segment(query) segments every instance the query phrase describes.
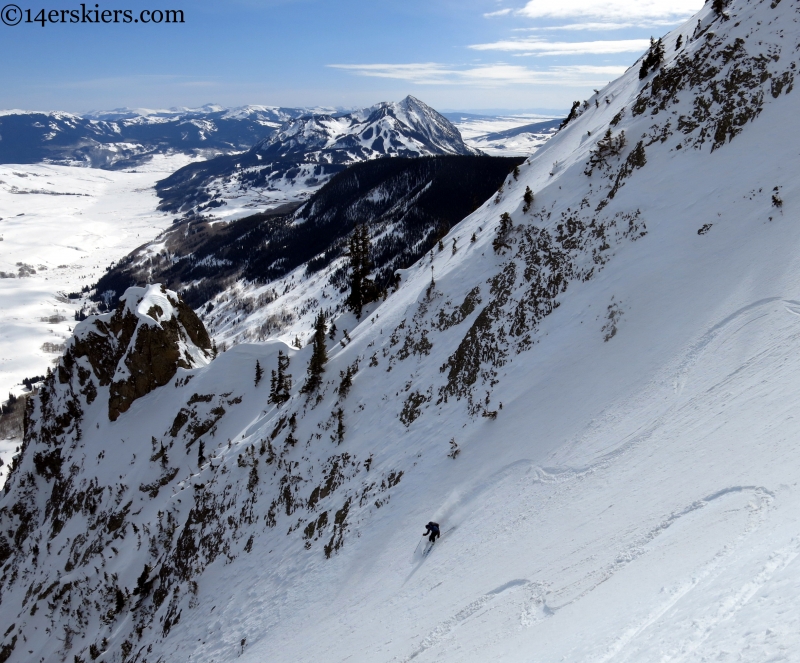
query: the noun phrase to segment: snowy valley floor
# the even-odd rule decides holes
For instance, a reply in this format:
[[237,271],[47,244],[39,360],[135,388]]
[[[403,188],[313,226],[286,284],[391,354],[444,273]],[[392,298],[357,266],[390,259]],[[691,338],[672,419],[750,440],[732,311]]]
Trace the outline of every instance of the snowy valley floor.
[[[94,284],[110,263],[123,257],[134,248],[152,239],[172,222],[172,217],[155,211],[158,200],[152,187],[155,182],[189,161],[184,155],[158,157],[135,172],[120,172],[78,167],[43,165],[0,165],[0,271],[17,278],[0,278],[0,315],[3,321],[0,331],[0,400],[6,400],[8,392],[21,393],[21,379],[43,374],[59,356],[75,322],[74,315],[82,304],[79,300],[69,300],[64,295]],[[7,463],[19,442],[0,440],[0,456]],[[4,480],[7,464],[0,467],[0,485]]]

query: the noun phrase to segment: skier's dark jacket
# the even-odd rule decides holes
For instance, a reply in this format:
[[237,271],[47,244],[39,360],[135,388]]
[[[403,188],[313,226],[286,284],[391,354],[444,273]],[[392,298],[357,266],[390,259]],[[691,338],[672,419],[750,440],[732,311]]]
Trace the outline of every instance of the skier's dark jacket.
[[431,521],[426,526],[426,530],[425,534],[433,534],[436,536],[440,536],[440,529],[439,524]]

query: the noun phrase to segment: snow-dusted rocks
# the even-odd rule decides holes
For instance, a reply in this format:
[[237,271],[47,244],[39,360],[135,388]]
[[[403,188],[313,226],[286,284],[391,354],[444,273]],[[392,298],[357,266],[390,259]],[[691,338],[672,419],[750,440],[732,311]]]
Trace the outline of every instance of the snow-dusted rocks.
[[145,288],[129,288],[120,299],[119,305],[113,312],[91,317],[76,326],[74,336],[57,371],[60,381],[69,381],[68,369],[74,362],[77,366],[79,381],[87,368],[91,368],[92,391],[96,393],[97,387],[109,387],[108,415],[111,422],[128,409],[133,401],[170,381],[178,368],[190,369],[207,363],[210,358],[211,342],[203,325],[194,312],[176,294],[159,285],[151,285]]

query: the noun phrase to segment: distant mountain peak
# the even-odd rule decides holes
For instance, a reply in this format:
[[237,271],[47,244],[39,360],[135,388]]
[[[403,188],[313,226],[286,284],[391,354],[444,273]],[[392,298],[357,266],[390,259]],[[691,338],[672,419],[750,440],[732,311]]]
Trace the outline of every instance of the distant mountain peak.
[[[424,156],[440,154],[480,154],[477,150],[466,145],[457,129],[444,117],[423,102],[409,95],[399,102],[385,102],[344,114],[313,114],[289,120],[272,135],[253,146],[252,152],[271,157],[289,158],[303,156],[303,162],[349,163],[387,156]],[[387,123],[385,119],[392,119],[394,123]]]

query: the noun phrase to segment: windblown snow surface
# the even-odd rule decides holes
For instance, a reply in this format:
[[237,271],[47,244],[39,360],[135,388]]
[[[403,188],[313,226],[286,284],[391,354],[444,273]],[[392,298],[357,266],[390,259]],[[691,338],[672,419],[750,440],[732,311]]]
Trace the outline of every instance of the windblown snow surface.
[[[664,39],[666,61],[640,82],[638,63],[522,167],[520,176],[450,233],[477,239],[446,250],[406,271],[399,291],[368,312],[344,344],[330,345],[323,389],[311,398],[298,393],[310,352],[274,342],[237,345],[204,367],[178,373],[174,382],[139,399],[113,424],[106,415],[107,390],[84,408],[80,440],[60,436],[71,491],[92,481],[97,515],[78,510],[57,529],[43,510],[55,480],[35,471],[32,455],[45,451],[42,441],[30,441],[0,503],[3,537],[20,525],[11,510],[35,515],[3,567],[1,612],[10,661],[90,660],[90,644],[101,661],[571,661],[797,661],[800,642],[800,418],[800,239],[796,92],[791,91],[796,66],[800,13],[796,4],[733,0],[724,21],[709,8]],[[278,349],[291,354],[292,398],[278,409],[266,400]],[[218,407],[199,465],[197,444],[176,425],[181,407],[198,423]],[[415,554],[425,524],[432,518],[447,532],[425,559]],[[628,140],[616,153],[597,148],[608,127]],[[346,368],[359,362],[348,395],[333,392]],[[523,193],[528,185],[536,195],[533,207],[523,213]],[[253,383],[256,359],[269,373],[257,388]],[[499,216],[506,211],[514,224],[501,233]],[[153,452],[168,445],[169,461]],[[56,401],[68,386],[53,386]],[[461,453],[450,459],[451,438]]]

